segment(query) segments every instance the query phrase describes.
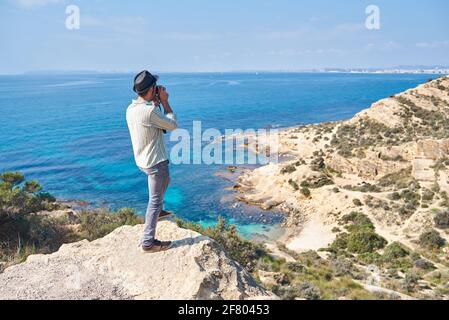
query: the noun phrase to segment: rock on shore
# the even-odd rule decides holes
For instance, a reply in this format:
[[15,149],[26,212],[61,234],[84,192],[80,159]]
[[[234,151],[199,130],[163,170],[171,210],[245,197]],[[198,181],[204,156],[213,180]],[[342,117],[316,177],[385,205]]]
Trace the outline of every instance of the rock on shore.
[[266,299],[274,296],[259,286],[248,272],[237,263],[228,258],[219,245],[212,240],[193,231],[182,229],[172,222],[161,222],[158,227],[158,238],[162,240],[175,240],[173,249],[165,252],[154,254],[146,254],[141,251],[139,244],[143,226],[127,227],[120,228],[104,238],[91,242],[86,241],[65,245],[56,253],[49,255],[38,255],[30,256],[25,263],[10,267],[0,274],[0,300],[11,299],[36,299],[43,300],[60,299],[64,300],[93,299],[214,299]]

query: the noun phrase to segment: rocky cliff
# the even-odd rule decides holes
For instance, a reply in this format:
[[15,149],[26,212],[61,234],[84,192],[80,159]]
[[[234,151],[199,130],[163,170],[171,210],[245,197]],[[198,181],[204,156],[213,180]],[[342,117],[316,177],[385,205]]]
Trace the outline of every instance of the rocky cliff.
[[431,226],[435,211],[448,209],[449,179],[449,77],[443,77],[374,103],[371,107],[355,115],[351,120],[298,127],[282,131],[279,136],[279,151],[293,160],[269,165],[242,174],[236,189],[242,191],[239,199],[266,209],[277,207],[288,213],[287,226],[300,227],[291,231],[295,237],[307,222],[319,222],[324,228],[323,242],[315,237],[316,244],[312,247],[302,246],[304,250],[328,245],[336,235],[329,231],[340,224],[340,218],[354,210],[362,211],[372,218],[382,235],[390,241],[401,240],[411,246],[423,230]]
[[[279,141],[278,148],[282,158],[288,160],[263,166],[254,170],[243,170],[235,189],[240,193],[238,199],[247,203],[257,205],[264,209],[280,209],[286,213],[287,235],[280,241],[295,253],[323,249],[331,254],[328,259],[332,262],[337,257],[360,271],[365,271],[374,266],[375,276],[384,287],[420,298],[447,298],[449,289],[449,77],[443,77],[379,101],[348,120],[302,126],[281,131],[276,137],[258,138],[257,144],[268,145],[270,141]],[[249,146],[254,145],[254,137],[249,136]],[[367,277],[364,283],[369,285],[372,278]]]
[[48,255],[31,255],[26,262],[6,269],[0,276],[0,299],[68,299],[72,300],[81,299],[222,299],[230,300],[243,299],[265,299],[273,296],[257,284],[250,274],[245,271],[240,265],[228,258],[217,243],[195,232],[178,228],[173,222],[161,222],[158,227],[158,238],[164,240],[174,240],[174,247],[166,252],[154,254],[146,254],[141,251],[139,244],[143,226],[123,227],[103,238],[92,242],[85,241],[64,245],[58,252]]

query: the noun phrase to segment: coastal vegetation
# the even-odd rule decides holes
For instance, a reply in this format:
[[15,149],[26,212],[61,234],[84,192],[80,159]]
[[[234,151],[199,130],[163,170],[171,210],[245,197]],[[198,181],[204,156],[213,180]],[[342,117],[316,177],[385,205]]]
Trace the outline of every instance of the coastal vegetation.
[[75,216],[59,214],[67,208],[56,200],[52,195],[43,191],[43,187],[36,181],[27,181],[21,173],[15,172],[0,173],[0,261],[4,267],[16,263],[23,262],[30,254],[44,254],[57,251],[62,244],[78,241],[85,239],[94,240],[102,237],[123,225],[133,225],[143,222],[132,209],[122,209],[116,212],[111,212],[105,209],[84,211]]

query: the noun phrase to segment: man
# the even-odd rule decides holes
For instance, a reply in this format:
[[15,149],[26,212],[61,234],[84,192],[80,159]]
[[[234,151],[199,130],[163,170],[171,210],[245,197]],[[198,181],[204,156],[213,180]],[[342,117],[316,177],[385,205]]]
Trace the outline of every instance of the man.
[[[131,137],[135,160],[138,168],[148,176],[148,184],[150,197],[145,218],[145,228],[143,236],[142,249],[146,252],[153,253],[167,250],[171,247],[172,243],[168,241],[164,242],[155,239],[157,223],[159,219],[165,218],[171,214],[163,210],[164,196],[170,181],[168,164],[169,160],[165,144],[164,137],[165,132],[177,129],[177,121],[168,101],[169,95],[165,88],[157,85],[158,76],[153,75],[147,71],[143,71],[136,76],[134,80],[134,90],[138,95],[137,100],[133,100],[127,110],[126,117]],[[159,104],[161,103],[165,114],[162,114]]]

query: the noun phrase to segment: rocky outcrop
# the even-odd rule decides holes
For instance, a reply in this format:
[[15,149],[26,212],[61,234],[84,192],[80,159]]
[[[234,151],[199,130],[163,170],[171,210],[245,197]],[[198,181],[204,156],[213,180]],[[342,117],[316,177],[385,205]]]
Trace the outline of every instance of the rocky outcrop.
[[104,238],[92,242],[84,241],[62,246],[58,252],[50,255],[38,255],[30,256],[25,263],[10,267],[0,274],[0,300],[9,299],[39,299],[43,300],[56,299],[70,300],[87,299],[216,299],[234,300],[239,299],[266,299],[274,296],[258,285],[249,273],[237,263],[228,258],[219,245],[210,239],[190,230],[181,229],[171,222],[161,222],[158,227],[158,239],[175,241],[172,249],[163,253],[151,254],[144,254],[140,247],[140,237],[144,226],[126,227],[120,228]]
[[413,161],[413,174],[415,178],[419,181],[428,182],[433,182],[436,180],[435,171],[433,167],[435,165],[435,161],[438,160],[444,159],[449,156],[449,139],[441,140],[437,140],[426,139],[417,142],[417,150],[415,159]]

